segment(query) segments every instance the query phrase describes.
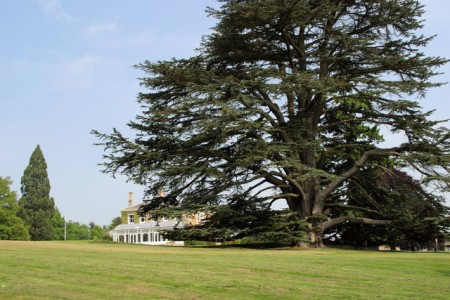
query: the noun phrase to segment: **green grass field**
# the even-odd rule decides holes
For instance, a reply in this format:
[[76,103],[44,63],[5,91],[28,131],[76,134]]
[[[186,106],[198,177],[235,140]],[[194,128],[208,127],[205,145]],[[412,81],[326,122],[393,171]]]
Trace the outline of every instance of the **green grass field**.
[[298,249],[276,249],[208,248],[156,247],[136,245],[91,243],[87,242],[22,242],[0,241],[0,299],[288,299],[450,299],[450,255],[446,253],[389,253],[327,249],[302,250]]

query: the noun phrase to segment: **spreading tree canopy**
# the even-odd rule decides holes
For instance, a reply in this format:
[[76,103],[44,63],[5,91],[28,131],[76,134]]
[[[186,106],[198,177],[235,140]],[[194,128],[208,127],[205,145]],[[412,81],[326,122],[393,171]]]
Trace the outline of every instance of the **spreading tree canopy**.
[[[338,225],[350,222],[362,224],[388,224],[392,221],[383,214],[367,214],[367,201],[374,200],[366,193],[360,191],[358,205],[351,204],[348,191],[357,175],[365,171],[386,168],[386,160],[391,170],[413,170],[420,178],[420,184],[439,183],[442,188],[448,183],[449,151],[449,130],[430,118],[432,112],[423,110],[417,101],[430,88],[440,86],[431,79],[447,60],[439,57],[428,57],[422,51],[433,38],[421,35],[424,8],[417,0],[222,0],[221,8],[208,10],[218,21],[212,34],[205,36],[196,56],[186,59],[142,63],[137,67],[148,75],[141,79],[141,85],[149,90],[137,96],[143,112],[128,125],[137,132],[135,137],[127,138],[115,129],[110,135],[96,132],[106,149],[104,172],[125,174],[134,182],[145,185],[147,196],[155,195],[162,187],[168,195],[163,199],[157,198],[146,207],[155,211],[178,213],[202,210],[207,211],[209,228],[222,228],[228,215],[243,217],[229,225],[228,237],[250,230],[260,217],[275,220],[290,213],[267,214],[276,203],[284,202],[298,220],[308,222],[310,242],[321,245],[323,232]],[[383,135],[389,131],[396,135],[395,142],[383,143]],[[279,232],[295,231],[294,225],[279,226]],[[359,185],[360,190],[367,190],[370,186]]]
[[49,240],[53,239],[53,228],[52,219],[55,213],[55,205],[53,200],[50,196],[50,184],[47,172],[47,165],[44,157],[39,145],[38,145],[33,152],[28,165],[21,179],[21,190],[22,196],[19,201],[20,210],[19,214],[26,224],[30,226],[30,234],[31,240]]

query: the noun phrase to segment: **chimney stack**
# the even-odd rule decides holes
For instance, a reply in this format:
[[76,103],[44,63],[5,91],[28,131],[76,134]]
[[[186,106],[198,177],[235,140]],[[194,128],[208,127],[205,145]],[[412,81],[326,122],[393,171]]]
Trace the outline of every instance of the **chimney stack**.
[[130,207],[133,206],[133,192],[129,192],[128,206]]

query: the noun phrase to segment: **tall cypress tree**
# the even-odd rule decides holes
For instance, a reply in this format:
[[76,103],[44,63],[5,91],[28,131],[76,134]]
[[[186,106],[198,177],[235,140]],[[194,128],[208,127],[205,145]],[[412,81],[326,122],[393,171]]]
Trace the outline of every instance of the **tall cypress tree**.
[[20,210],[19,214],[22,218],[30,227],[30,234],[31,240],[51,240],[53,236],[53,231],[52,218],[55,212],[55,207],[53,199],[50,196],[50,184],[47,172],[47,165],[44,157],[39,145],[38,145],[32,154],[28,165],[21,180],[21,188],[22,198],[19,200]]

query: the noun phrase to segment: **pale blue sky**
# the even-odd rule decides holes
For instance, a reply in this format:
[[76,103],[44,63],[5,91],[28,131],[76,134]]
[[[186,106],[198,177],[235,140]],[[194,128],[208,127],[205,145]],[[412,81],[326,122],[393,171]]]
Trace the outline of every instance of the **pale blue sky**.
[[[100,173],[97,164],[101,162],[102,149],[93,145],[97,140],[89,134],[92,129],[110,133],[112,126],[127,133],[126,123],[139,113],[139,108],[135,100],[138,92],[142,90],[137,79],[144,74],[131,67],[146,60],[154,61],[192,56],[203,35],[208,33],[215,22],[204,13],[206,6],[218,6],[214,0],[18,0],[1,0],[0,21],[0,176],[10,176],[14,182],[12,188],[20,193],[20,179],[36,145],[40,144],[48,165],[48,172],[52,188],[51,192],[61,213],[71,220],[87,223],[93,221],[98,224],[107,224],[127,205],[128,191],[134,191],[136,203],[141,200],[143,188],[126,182],[125,178],[113,179],[107,175]],[[450,19],[447,15],[450,10],[450,0],[428,0],[422,2],[427,5],[425,35],[439,34],[425,51],[429,55],[450,57]],[[450,85],[432,91],[420,102],[428,109],[436,109],[436,119],[450,118]],[[446,66],[440,70],[447,73],[436,79],[442,81],[450,81],[450,66]]]

